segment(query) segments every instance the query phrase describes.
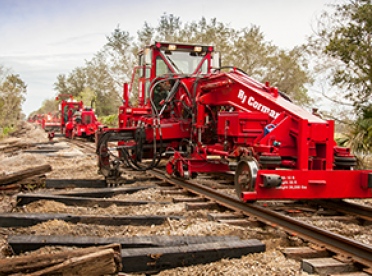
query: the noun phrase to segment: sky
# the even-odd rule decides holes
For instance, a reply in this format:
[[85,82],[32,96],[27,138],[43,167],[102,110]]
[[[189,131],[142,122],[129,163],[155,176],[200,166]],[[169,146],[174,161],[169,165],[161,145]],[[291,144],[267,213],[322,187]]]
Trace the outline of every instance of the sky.
[[199,20],[204,16],[208,21],[213,18],[237,29],[258,25],[265,36],[265,40],[283,49],[291,49],[306,42],[306,38],[311,35],[317,18],[331,0],[190,0],[186,1],[170,0],[51,0],[0,0],[0,64],[11,69],[13,73],[19,74],[21,78],[27,85],[26,101],[23,105],[23,112],[27,115],[39,108],[44,100],[56,97],[53,86],[59,74],[68,74],[78,66],[84,66],[86,60],[90,60],[106,43],[106,37],[118,26],[135,37],[138,30],[142,29],[146,21],[153,28],[158,25],[160,18],[164,13],[180,17],[181,22],[185,23]]

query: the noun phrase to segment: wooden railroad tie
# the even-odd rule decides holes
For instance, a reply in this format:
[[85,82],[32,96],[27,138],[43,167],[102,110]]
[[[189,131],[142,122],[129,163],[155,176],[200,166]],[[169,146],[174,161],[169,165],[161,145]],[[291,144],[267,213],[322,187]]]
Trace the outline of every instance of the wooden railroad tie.
[[61,192],[55,193],[56,195],[67,196],[89,197],[95,198],[99,198],[110,197],[121,194],[129,194],[148,189],[152,188],[156,188],[156,186],[154,185],[149,185],[145,186],[137,186],[121,188],[107,188],[93,189],[89,189],[77,191]]
[[[171,268],[208,263],[219,260],[223,258],[239,258],[246,254],[264,252],[266,248],[264,244],[258,240],[254,239],[248,240],[241,240],[236,236],[210,236],[206,237],[202,236],[148,236],[105,238],[90,237],[56,236],[23,236],[9,236],[9,243],[14,249],[14,251],[24,251],[21,248],[23,243],[24,249],[34,249],[48,245],[57,245],[76,246],[81,247],[90,245],[94,243],[97,245],[114,242],[122,247],[121,254],[122,272],[129,273],[149,273]],[[69,250],[69,252],[79,255],[82,249]],[[45,260],[48,262],[56,262],[54,257],[51,256]]]
[[66,222],[75,223],[91,224],[104,225],[116,226],[127,225],[160,225],[169,219],[179,220],[183,217],[177,216],[95,216],[83,215],[79,216],[72,214],[66,214],[58,213],[54,214],[48,213],[47,214],[41,213],[0,213],[0,227],[28,227],[40,223],[52,220],[61,220]]
[[66,196],[51,194],[44,194],[27,193],[23,194],[17,194],[17,206],[22,206],[34,202],[41,200],[48,200],[62,203],[68,206],[94,207],[106,208],[112,205],[121,206],[121,207],[126,206],[133,206],[149,204],[167,204],[171,202],[161,202],[137,200],[120,200],[101,198],[78,197],[70,196]]
[[246,240],[198,244],[194,244],[186,246],[155,248],[127,249],[122,249],[122,254],[123,272],[132,273],[149,273],[182,266],[186,266],[209,263],[225,258],[239,258],[244,255],[252,253],[265,252],[265,244],[264,244],[258,240],[253,239],[251,240]]
[[187,211],[202,210],[202,209],[217,210],[222,210],[226,209],[222,206],[214,202],[208,201],[210,202],[190,202],[186,203],[185,207]]
[[173,235],[169,236],[159,235],[149,236],[111,237],[107,238],[92,236],[78,236],[80,237],[69,235],[60,236],[50,235],[8,235],[8,242],[15,254],[19,254],[24,252],[36,250],[45,246],[58,246],[81,247],[86,247],[110,244],[120,244],[123,249],[134,248],[155,248],[177,246],[195,244],[238,241],[241,239],[237,236],[175,236]]
[[95,276],[104,275],[111,275],[117,273],[122,270],[121,253],[121,248],[120,244],[113,244],[97,247],[93,247],[81,249],[67,250],[63,252],[55,253],[39,254],[31,253],[30,255],[13,257],[4,259],[0,259],[0,275],[16,274],[33,276],[46,275],[91,275]]
[[105,188],[106,184],[105,180],[97,179],[46,179],[46,188],[51,189],[56,189],[75,188]]
[[263,223],[259,221],[254,218],[249,217],[245,217],[244,215],[236,213],[209,213],[207,217],[209,221],[216,221],[218,222],[227,224],[232,225],[244,227],[262,227]]
[[206,202],[207,200],[205,198],[201,197],[181,197],[177,198],[172,198],[172,202],[175,203],[179,203],[196,202]]
[[292,247],[288,248],[285,248],[281,250],[284,255],[288,258],[295,259],[293,260],[301,261],[302,259],[317,258],[325,258],[330,256],[330,253],[325,249],[316,249],[308,247]]
[[354,266],[352,262],[342,262],[333,258],[313,258],[311,259],[303,259],[302,262],[302,269],[306,272],[312,274],[328,275],[331,273],[335,274],[336,273],[355,272],[359,270]]

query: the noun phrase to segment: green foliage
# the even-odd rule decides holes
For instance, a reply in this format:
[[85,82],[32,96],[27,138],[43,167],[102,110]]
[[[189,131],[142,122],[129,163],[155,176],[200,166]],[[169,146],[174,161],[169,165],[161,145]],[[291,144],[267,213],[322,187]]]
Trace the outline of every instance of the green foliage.
[[58,101],[55,100],[57,99],[51,98],[53,99],[48,99],[44,100],[41,107],[37,110],[33,112],[28,116],[31,117],[36,114],[41,114],[54,113],[58,111]]
[[136,61],[136,53],[133,48],[133,38],[129,34],[129,32],[121,30],[118,26],[111,35],[106,37],[108,41],[104,48],[107,60],[107,64],[111,75],[115,83],[117,89],[121,89],[124,82],[128,82],[131,77],[131,73]]
[[104,125],[108,127],[117,127],[118,125],[118,116],[115,114],[112,115],[104,116],[98,118],[99,121]]
[[307,94],[307,90],[304,85],[313,82],[307,70],[308,65],[303,57],[300,48],[295,48],[289,51],[282,50],[264,41],[264,35],[257,26],[253,26],[249,29],[245,28],[240,32],[232,50],[230,57],[230,63],[244,70],[246,73],[259,81],[264,82],[268,81],[273,86],[278,87],[279,91],[286,93],[295,102],[300,105],[310,105],[312,101]]
[[[108,54],[102,51],[98,52],[92,60],[87,62],[86,70],[87,78],[87,86],[94,92],[95,96],[95,108],[98,115],[107,115],[112,114],[117,112],[120,102],[119,92],[123,84],[122,82],[120,86],[116,83],[110,64],[107,60],[108,58]],[[88,103],[83,102],[87,105],[90,105],[90,102]]]
[[7,126],[3,128],[0,128],[1,132],[0,133],[0,138],[3,138],[7,136],[15,130],[14,126]]
[[145,22],[142,30],[137,31],[138,41],[139,46],[137,47],[145,46],[150,44],[152,39],[153,38],[155,33],[155,29],[150,26],[147,22]]
[[372,6],[370,1],[362,0],[350,2],[350,4],[340,5],[336,7],[336,13],[340,19],[344,19],[345,23],[340,26],[337,26],[329,36],[329,43],[325,50],[326,54],[339,58],[343,65],[335,70],[333,79],[333,83],[341,87],[345,87],[348,91],[345,96],[352,101],[357,109],[361,109],[366,101],[370,100],[372,95],[372,45],[371,41],[372,27]]
[[27,91],[27,87],[19,75],[11,73],[11,72],[0,65],[0,126],[5,130],[10,126],[14,125],[23,117],[22,112],[22,104],[25,99],[25,95]]
[[60,74],[57,76],[57,80],[54,84],[54,90],[58,91],[59,94],[64,95],[68,95],[70,94],[70,90],[68,86],[67,81],[66,75],[62,74]]
[[[324,12],[318,24],[319,28],[318,33],[310,39],[310,48],[312,52],[321,58],[320,63],[323,69],[322,73],[327,73],[331,82],[331,84],[339,88],[338,99],[351,102],[357,112],[358,112],[371,103],[372,93],[372,42],[371,38],[372,30],[372,6],[369,0],[356,0],[333,6],[333,10]],[[327,58],[329,63],[324,62]],[[323,70],[328,68],[328,71]]]
[[363,167],[364,165],[365,159],[372,151],[372,104],[362,110],[362,112],[358,119],[349,126],[350,127],[349,131],[345,136],[340,138],[336,140],[340,146],[345,146],[350,147],[352,151],[356,154]]
[[159,24],[159,25],[156,29],[157,33],[156,34],[156,40],[169,41],[175,40],[181,36],[180,33],[182,24],[179,17],[175,17],[173,14],[167,15],[165,12],[161,17]]
[[58,94],[73,95],[74,99],[82,100],[85,106],[90,106],[93,100],[95,103],[95,109],[98,115],[109,115],[117,112],[118,107],[120,104],[120,99],[110,67],[108,64],[106,53],[102,52],[98,52],[91,61],[86,61],[86,66],[77,68],[70,73],[67,77],[64,75],[59,75],[54,87]]
[[95,92],[89,87],[87,87],[83,89],[76,98],[77,101],[83,101],[84,105],[87,106],[91,106],[93,102],[95,102],[96,97]]
[[[310,38],[308,49],[311,54],[318,60],[317,65],[318,73],[325,76],[324,78],[330,80],[330,86],[337,88],[337,94],[333,100],[335,105],[344,106],[352,106],[357,118],[350,122],[350,118],[341,120],[341,122],[348,126],[346,133],[343,138],[337,140],[341,145],[350,147],[355,154],[362,160],[366,156],[372,151],[371,145],[372,141],[372,131],[371,127],[372,123],[371,115],[372,111],[372,43],[371,39],[372,29],[372,6],[370,0],[356,0],[354,1],[348,1],[341,4],[330,6],[332,9],[323,13],[318,23],[318,33]],[[333,114],[333,118],[341,118],[346,114]]]

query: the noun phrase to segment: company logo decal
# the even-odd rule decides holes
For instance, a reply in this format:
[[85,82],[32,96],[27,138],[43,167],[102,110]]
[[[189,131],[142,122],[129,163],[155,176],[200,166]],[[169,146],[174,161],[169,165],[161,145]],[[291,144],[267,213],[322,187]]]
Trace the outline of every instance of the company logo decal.
[[248,105],[249,106],[256,110],[267,114],[274,119],[278,117],[280,113],[264,105],[257,101],[256,100],[253,96],[250,96],[248,97],[243,90],[239,90],[238,97],[240,99],[242,104],[244,104],[246,101]]

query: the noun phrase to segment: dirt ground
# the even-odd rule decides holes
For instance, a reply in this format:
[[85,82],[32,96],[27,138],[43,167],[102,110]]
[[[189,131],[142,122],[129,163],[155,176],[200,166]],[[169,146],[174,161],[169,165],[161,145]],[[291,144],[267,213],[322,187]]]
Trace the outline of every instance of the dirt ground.
[[[206,220],[207,211],[186,212],[183,203],[165,205],[160,203],[133,207],[118,207],[114,205],[106,208],[90,207],[73,207],[50,201],[41,201],[30,204],[24,207],[15,207],[15,200],[14,195],[0,194],[0,212],[10,212],[14,211],[28,213],[44,212],[49,213],[67,213],[101,215],[139,214],[143,215],[150,214],[184,216],[183,220],[168,220],[166,224],[148,227],[142,226],[102,226],[79,224],[74,224],[56,220],[50,221],[26,228],[0,228],[0,258],[9,256],[10,252],[7,246],[7,235],[13,234],[60,235],[114,237],[139,235],[236,235],[243,239],[258,239],[266,244],[267,249],[265,253],[247,255],[239,259],[227,259],[204,265],[193,266],[162,271],[157,275],[258,275],[309,275],[301,270],[301,262],[286,259],[280,251],[282,247],[301,245],[301,241],[295,238],[288,238],[282,231],[270,227],[262,228],[233,226]],[[52,171],[47,174],[47,178],[66,179],[102,179],[97,173],[96,160],[95,156],[88,155],[76,146],[67,143],[61,139],[55,137],[55,146],[63,148],[54,156],[26,153],[21,153],[11,156],[0,155],[1,163],[0,174],[6,174],[38,165],[48,164],[52,165]],[[171,200],[170,196],[162,195],[155,189],[146,189],[130,195],[117,195],[115,199],[136,199],[167,202]],[[364,242],[372,244],[372,225],[368,233],[355,233],[359,230],[354,227],[349,229],[344,225],[333,223],[330,227],[338,230],[342,235],[349,230],[361,238]],[[41,142],[48,141],[44,131],[31,125],[27,137],[13,138],[6,139],[23,139],[23,141]],[[154,183],[140,182],[140,186],[153,184]],[[51,192],[41,189],[37,192]],[[6,141],[0,139],[0,144]]]

